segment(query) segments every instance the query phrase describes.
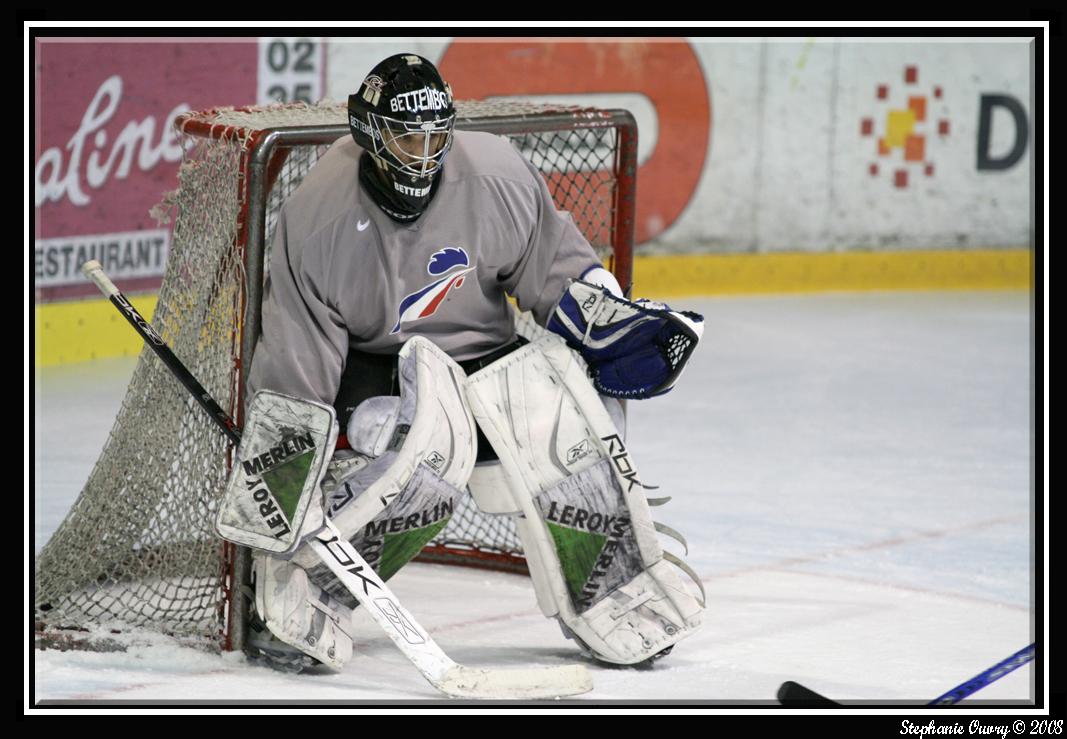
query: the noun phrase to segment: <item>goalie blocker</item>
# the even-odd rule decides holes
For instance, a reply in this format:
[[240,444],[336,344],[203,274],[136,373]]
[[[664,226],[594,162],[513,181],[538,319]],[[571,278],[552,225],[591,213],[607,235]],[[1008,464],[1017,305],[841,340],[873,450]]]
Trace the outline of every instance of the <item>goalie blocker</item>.
[[[654,658],[696,630],[702,621],[703,602],[691,595],[669,563],[678,564],[696,579],[684,564],[662,550],[656,535],[657,529],[674,533],[652,521],[644,491],[626,446],[586,375],[584,362],[558,337],[549,333],[469,377],[466,393],[476,420],[500,457],[508,501],[500,501],[500,490],[490,503],[495,512],[515,514],[540,608],[546,616],[559,618],[565,633],[598,659],[616,664],[635,664]],[[477,488],[470,489],[482,507]]]

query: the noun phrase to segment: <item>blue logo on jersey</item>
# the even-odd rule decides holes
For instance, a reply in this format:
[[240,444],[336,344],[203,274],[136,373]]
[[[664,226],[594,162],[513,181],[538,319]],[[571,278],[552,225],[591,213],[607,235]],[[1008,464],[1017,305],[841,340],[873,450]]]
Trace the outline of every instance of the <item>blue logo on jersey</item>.
[[449,292],[462,286],[465,276],[476,268],[470,265],[469,255],[462,248],[447,247],[436,252],[431,256],[427,266],[427,272],[434,276],[443,275],[438,279],[417,291],[406,296],[399,305],[397,322],[390,333],[397,333],[403,323],[414,321],[434,314]]
[[458,266],[464,267],[469,266],[469,259],[467,254],[462,248],[452,247],[447,247],[444,249],[440,250],[432,255],[427,267],[428,273],[432,275],[441,275],[447,272],[452,268]]

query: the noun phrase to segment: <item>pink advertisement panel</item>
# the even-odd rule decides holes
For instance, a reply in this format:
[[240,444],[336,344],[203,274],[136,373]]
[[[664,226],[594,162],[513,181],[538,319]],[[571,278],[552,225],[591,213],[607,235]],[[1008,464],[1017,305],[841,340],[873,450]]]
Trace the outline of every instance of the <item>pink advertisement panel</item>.
[[100,259],[121,289],[133,291],[158,288],[170,239],[169,226],[160,226],[148,213],[166,191],[175,189],[181,153],[171,124],[183,110],[255,104],[257,95],[257,38],[228,41],[100,39],[84,40],[39,38],[35,40],[35,224],[34,269],[37,301],[94,295],[95,288],[81,278],[78,268],[87,259]]

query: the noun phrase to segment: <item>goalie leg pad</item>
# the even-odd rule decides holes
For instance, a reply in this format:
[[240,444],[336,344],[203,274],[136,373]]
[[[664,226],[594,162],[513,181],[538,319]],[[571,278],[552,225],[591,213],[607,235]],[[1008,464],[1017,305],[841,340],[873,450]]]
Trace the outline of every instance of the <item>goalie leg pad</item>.
[[556,616],[600,660],[631,665],[649,659],[696,630],[701,622],[703,607],[667,565],[638,475],[624,442],[586,374],[583,360],[558,337],[548,334],[468,378],[468,396],[474,416],[499,455],[514,507],[524,515],[517,522],[540,606],[546,616]]
[[[405,344],[398,357],[400,397],[371,397],[358,406],[350,419],[348,435],[354,451],[350,459],[336,462],[337,475],[328,474],[324,490],[327,516],[383,579],[387,579],[417,554],[447,523],[474,468],[476,453],[476,427],[465,397],[466,375],[458,365],[426,338],[415,337]],[[292,560],[307,569],[313,581],[341,602],[354,609],[357,601],[308,546],[296,552]]]
[[[261,552],[253,552],[253,575],[255,579],[255,604],[257,615],[276,638],[325,665],[338,670],[350,659],[352,652],[352,640],[349,633],[352,611],[313,583],[304,569],[286,560]],[[261,650],[267,655],[280,651],[264,645]],[[252,638],[252,647],[257,646],[257,639]]]

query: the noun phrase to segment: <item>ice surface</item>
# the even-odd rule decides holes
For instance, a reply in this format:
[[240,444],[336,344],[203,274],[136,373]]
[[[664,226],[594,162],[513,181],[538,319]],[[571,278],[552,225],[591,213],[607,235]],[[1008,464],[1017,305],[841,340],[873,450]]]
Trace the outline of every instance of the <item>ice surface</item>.
[[[629,404],[629,443],[643,480],[674,500],[652,514],[688,537],[690,563],[702,577],[709,596],[706,626],[649,670],[613,669],[592,665],[595,690],[582,698],[588,702],[681,700],[771,703],[781,681],[794,679],[836,699],[928,701],[1034,641],[1032,554],[1033,388],[1030,294],[1014,292],[944,292],[692,299],[673,302],[706,315],[704,339],[676,389],[664,397]],[[55,700],[443,700],[364,615],[356,617],[356,656],[340,674],[290,676],[250,664],[240,654],[210,655],[163,641],[118,654],[32,651],[30,701]],[[560,664],[581,658],[537,608],[529,582],[519,576],[415,563],[390,581],[400,598],[454,659],[472,666],[501,667]],[[135,361],[122,359],[38,371],[36,384],[35,484],[30,536],[35,553],[62,521],[105,441]],[[975,700],[1032,700],[1034,671],[1028,665],[978,693]],[[666,548],[681,555],[679,544],[664,538]]]

